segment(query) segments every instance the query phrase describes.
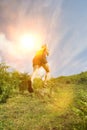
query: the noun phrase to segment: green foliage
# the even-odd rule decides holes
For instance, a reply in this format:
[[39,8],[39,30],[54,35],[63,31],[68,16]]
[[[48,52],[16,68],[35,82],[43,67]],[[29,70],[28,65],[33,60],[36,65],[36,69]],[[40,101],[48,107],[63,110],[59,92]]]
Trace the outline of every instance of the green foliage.
[[[0,106],[0,129],[13,130],[86,130],[87,128],[87,92],[86,85],[79,85],[63,84],[59,84],[58,82],[58,85],[54,94],[55,95],[49,98],[45,97],[44,98],[40,98],[35,95],[32,96],[34,97],[29,96],[27,93],[24,95],[15,95],[14,97],[10,98],[6,104]],[[57,79],[52,79],[51,83],[56,84],[53,82]],[[53,88],[55,87],[57,86],[53,86]],[[57,80],[56,83],[57,85]]]
[[[5,104],[0,104],[0,130],[86,130],[87,128],[87,72],[82,72],[81,74],[70,76],[62,76],[57,78],[53,78],[48,81],[44,89],[43,90],[44,85],[44,80],[43,82],[40,78],[34,80],[34,89],[37,90],[42,90],[41,93],[44,90],[51,90],[52,92],[50,97],[45,94],[43,95],[45,96],[41,97],[35,94],[35,93],[30,96],[26,91],[23,95],[15,93],[14,92],[14,90],[17,91],[20,84],[25,87],[28,80],[29,80],[30,76],[26,73],[20,73],[17,71],[12,72],[8,72],[8,68],[9,67],[4,64],[0,64],[0,101],[1,103],[6,102]],[[9,98],[10,96],[11,94],[11,98]],[[13,97],[13,92],[14,94],[14,96]],[[8,98],[8,102],[5,101],[7,101]]]
[[35,89],[38,89],[43,88],[44,84],[44,82],[39,78],[35,78],[34,80],[34,84],[33,85]]
[[19,86],[21,73],[18,72],[18,71],[14,71],[10,73],[11,75],[11,77],[12,81],[11,79],[12,83],[11,83],[13,87],[14,89],[15,87],[15,89]]
[[19,84],[19,73],[17,72],[11,72],[13,73],[9,72],[8,71],[9,65],[8,67],[5,63],[1,63],[0,66],[0,103],[2,103],[6,102],[8,98],[11,94],[16,86]]
[[11,85],[11,81],[10,78],[11,80],[10,75],[7,71],[8,67],[9,66],[7,66],[3,63],[1,63],[0,66],[0,102],[6,102],[6,98],[7,99],[11,89],[10,83]]
[[22,73],[21,72],[20,77],[19,89],[20,93],[22,93],[23,94],[26,89],[28,92],[29,83],[30,79],[30,75],[29,75],[26,73]]
[[10,94],[11,96],[13,92],[18,89],[21,84],[23,86],[20,86],[25,88],[26,85],[29,78],[30,78],[28,74],[26,73],[21,73],[17,71],[10,72],[8,71],[9,67],[9,65],[8,67],[5,63],[1,63],[0,66],[0,103],[3,103],[7,101],[7,100],[10,96]]
[[87,72],[82,72],[79,74],[68,76],[62,76],[57,78],[57,81],[61,83],[70,84],[87,84]]

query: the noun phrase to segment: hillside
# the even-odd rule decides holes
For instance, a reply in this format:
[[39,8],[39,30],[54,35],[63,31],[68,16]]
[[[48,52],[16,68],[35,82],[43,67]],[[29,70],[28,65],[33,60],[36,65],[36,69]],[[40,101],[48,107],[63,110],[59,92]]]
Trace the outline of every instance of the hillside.
[[[34,83],[35,93],[33,94],[29,94],[27,90],[22,94],[21,95],[16,87],[13,92],[11,92],[9,97],[6,101],[5,103],[1,103],[0,106],[0,130],[87,130],[87,72],[83,72],[83,73],[76,75],[64,77],[64,76],[58,78],[54,78],[49,81],[48,82],[45,88],[43,88],[43,83],[40,79],[36,79]],[[17,76],[16,74],[16,78],[17,80]]]

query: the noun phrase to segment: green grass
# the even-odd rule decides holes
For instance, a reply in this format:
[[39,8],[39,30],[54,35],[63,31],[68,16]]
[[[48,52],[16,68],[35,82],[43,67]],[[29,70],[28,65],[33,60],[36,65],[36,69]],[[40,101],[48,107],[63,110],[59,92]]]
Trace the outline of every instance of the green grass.
[[[17,92],[16,92],[12,95],[10,97],[7,101],[7,103],[4,103],[0,105],[0,130],[86,130],[87,128],[87,85],[85,84],[74,84],[68,83],[70,84],[62,83],[61,83],[54,79],[50,82],[48,82],[47,88],[40,88],[41,91],[39,92],[39,93],[35,94],[31,95],[26,92],[22,95]],[[39,94],[42,92],[44,91],[42,90],[46,90],[47,93],[45,93],[42,95]],[[50,89],[52,89],[52,92],[50,96],[50,93]],[[39,89],[38,87],[37,91]]]

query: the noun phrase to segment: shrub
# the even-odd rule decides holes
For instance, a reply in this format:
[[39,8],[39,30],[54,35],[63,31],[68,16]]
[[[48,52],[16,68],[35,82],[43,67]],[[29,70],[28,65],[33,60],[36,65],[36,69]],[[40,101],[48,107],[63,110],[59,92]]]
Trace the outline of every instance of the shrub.
[[5,63],[1,63],[0,66],[0,103],[2,103],[6,102],[8,98],[11,94],[14,88],[19,84],[19,80],[18,77],[15,76],[14,73],[8,72],[8,70],[9,66],[5,65]]

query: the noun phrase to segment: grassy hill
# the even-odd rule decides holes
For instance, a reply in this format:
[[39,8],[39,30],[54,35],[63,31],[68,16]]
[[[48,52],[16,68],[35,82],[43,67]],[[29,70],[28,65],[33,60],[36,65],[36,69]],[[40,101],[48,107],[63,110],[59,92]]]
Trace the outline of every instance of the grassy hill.
[[35,93],[31,95],[26,91],[25,90],[24,94],[20,94],[17,88],[13,92],[8,99],[6,103],[4,103],[0,104],[0,130],[87,130],[87,72],[82,72],[81,74],[70,76],[64,76],[57,78],[53,78],[48,81],[46,86],[47,87],[43,88],[43,83],[40,79],[36,79],[34,83]]

